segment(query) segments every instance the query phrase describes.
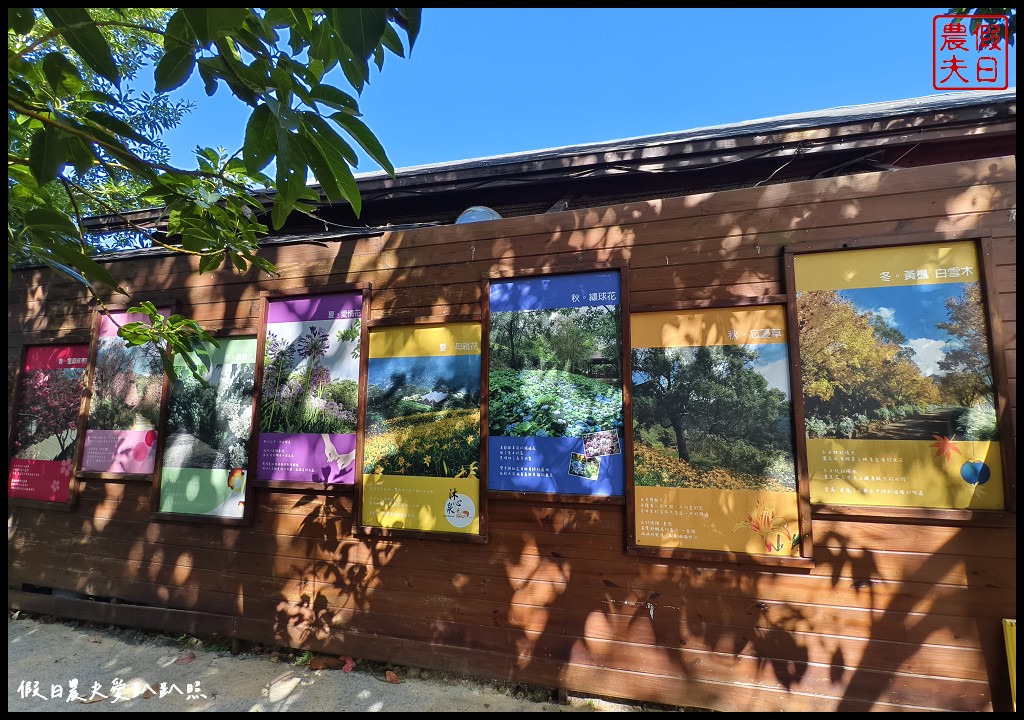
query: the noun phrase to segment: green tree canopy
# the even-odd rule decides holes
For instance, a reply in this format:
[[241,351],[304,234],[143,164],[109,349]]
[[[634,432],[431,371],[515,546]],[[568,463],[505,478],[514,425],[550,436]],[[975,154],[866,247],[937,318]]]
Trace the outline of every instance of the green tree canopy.
[[935,385],[920,370],[898,341],[903,333],[883,323],[874,313],[860,311],[837,291],[810,291],[799,293],[797,306],[799,326],[800,356],[807,416],[842,418],[862,414],[874,409],[905,404],[927,404],[937,399]]
[[680,459],[689,461],[688,434],[695,431],[717,435],[728,440],[741,440],[757,447],[786,445],[789,429],[782,429],[777,421],[790,413],[790,403],[782,391],[769,387],[766,378],[752,366],[758,357],[756,350],[740,346],[689,348],[640,348],[632,350],[633,396],[636,417],[648,418],[673,431],[677,453]]
[[1011,46],[1015,44],[1016,26],[1016,8],[951,8],[947,10],[947,14],[976,16],[972,19],[969,28],[972,33],[976,31],[977,27],[983,23],[988,25],[999,24],[999,22],[994,23],[990,20],[986,19],[981,19],[977,16],[1006,16],[1008,19],[1008,41]]
[[[198,257],[200,273],[217,269],[227,262],[241,272],[254,265],[271,274],[275,267],[257,254],[267,219],[278,230],[293,211],[314,213],[320,200],[349,203],[358,216],[361,198],[351,169],[357,162],[353,141],[390,174],[395,171],[380,143],[361,118],[356,97],[339,87],[335,77],[358,95],[370,79],[372,66],[382,69],[386,53],[406,57],[419,34],[419,8],[185,8],[146,12],[138,9],[14,8],[8,10],[8,215],[9,283],[16,264],[42,264],[84,286],[101,303],[113,292],[129,297],[119,281],[96,258],[97,250],[85,230],[85,217],[98,212],[121,217],[124,225],[156,245]],[[139,105],[181,87],[197,71],[208,95],[227,90],[251,107],[242,147],[226,154],[211,148],[197,149],[195,170],[171,166],[159,143],[159,133],[183,106],[167,105],[168,115],[143,122]],[[127,324],[119,333],[131,344],[157,343],[164,357],[165,370],[174,375],[169,353],[194,351],[213,339],[195,322],[178,315],[162,322],[153,311],[150,323]],[[164,209],[161,222],[139,227],[125,215],[127,198]],[[130,81],[151,64],[157,96],[133,95]],[[320,192],[306,185],[309,172],[316,176]]]

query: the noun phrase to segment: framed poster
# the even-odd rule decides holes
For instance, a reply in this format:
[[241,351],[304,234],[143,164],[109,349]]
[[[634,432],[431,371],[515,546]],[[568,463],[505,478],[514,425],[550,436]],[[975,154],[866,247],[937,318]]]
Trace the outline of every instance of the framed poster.
[[706,550],[787,557],[800,556],[799,502],[793,438],[793,418],[785,308],[781,304],[765,306],[636,313],[631,315],[631,402],[633,433],[632,541],[635,545],[658,548]]
[[[135,475],[148,475],[154,473],[157,451],[158,431],[164,399],[165,375],[159,351],[151,344],[130,347],[117,334],[119,327],[131,322],[148,323],[148,315],[118,310],[98,314],[94,360],[89,381],[87,424],[79,471],[84,473]],[[160,309],[159,313],[168,318],[171,309]]]
[[797,318],[802,409],[811,502],[830,505],[952,509],[1003,509],[1004,481],[995,384],[978,251],[974,240],[793,253],[789,258]]
[[170,388],[165,438],[157,487],[159,512],[175,516],[186,515],[239,520],[246,517],[247,483],[251,430],[254,411],[254,390],[257,344],[255,337],[219,338],[219,347],[208,346],[209,369],[204,374],[205,385],[189,371],[183,358],[177,357],[174,364],[182,369]]
[[363,291],[328,294],[265,298],[258,436],[255,476],[257,480],[354,486],[357,465],[357,433],[359,426],[359,386],[361,358]]
[[369,335],[366,416],[362,485],[360,491],[361,526],[469,535],[481,535],[481,432],[480,415],[481,389],[481,324],[477,322],[371,328]]
[[49,503],[67,504],[72,501],[71,482],[88,358],[89,346],[85,344],[32,346],[24,348],[19,374],[11,441],[8,481],[8,500],[25,500]]
[[622,344],[620,271],[613,270],[488,281],[488,361],[487,384],[488,461],[488,490],[567,494],[602,497],[624,495]]

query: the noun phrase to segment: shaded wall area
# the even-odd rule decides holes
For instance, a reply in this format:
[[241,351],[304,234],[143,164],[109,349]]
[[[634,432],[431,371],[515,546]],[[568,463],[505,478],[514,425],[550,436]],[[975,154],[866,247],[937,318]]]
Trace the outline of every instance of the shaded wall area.
[[[578,503],[544,499],[487,498],[487,543],[465,543],[434,539],[368,539],[354,533],[353,494],[257,489],[254,526],[230,527],[152,519],[148,483],[86,480],[76,507],[68,512],[9,506],[9,606],[72,616],[98,616],[111,622],[196,632],[545,685],[578,692],[721,710],[1007,710],[1012,707],[1000,619],[1016,616],[1016,505],[998,519],[957,521],[812,515],[813,565],[793,568],[638,556],[625,550],[626,508],[620,501]],[[257,331],[260,292],[371,282],[371,318],[461,315],[481,310],[484,275],[510,276],[610,263],[628,266],[630,309],[684,302],[716,303],[784,294],[783,247],[823,239],[907,238],[937,234],[951,240],[979,230],[992,238],[995,289],[1015,439],[1015,157],[996,158],[725,191],[484,223],[423,229],[325,245],[278,245],[265,250],[281,275],[196,274],[189,258],[159,257],[112,262],[111,269],[145,299],[178,300],[183,311],[213,329]],[[91,313],[78,289],[37,270],[19,274],[9,289],[9,377],[26,343],[88,339]],[[118,600],[112,604],[24,592],[32,585]]]

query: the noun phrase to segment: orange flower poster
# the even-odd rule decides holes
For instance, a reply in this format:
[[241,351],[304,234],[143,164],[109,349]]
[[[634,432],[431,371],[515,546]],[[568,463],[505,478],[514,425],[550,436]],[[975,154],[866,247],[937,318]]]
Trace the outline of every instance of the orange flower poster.
[[451,323],[447,325],[374,328],[369,335],[368,375],[363,483],[361,491],[361,521],[364,526],[469,535],[480,535],[481,480],[478,473],[480,460],[481,332],[480,323]]

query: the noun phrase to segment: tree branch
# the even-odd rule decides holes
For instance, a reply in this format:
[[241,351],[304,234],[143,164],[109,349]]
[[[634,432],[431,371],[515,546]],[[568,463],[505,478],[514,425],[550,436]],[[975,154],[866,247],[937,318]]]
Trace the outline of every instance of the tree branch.
[[[58,128],[62,131],[78,136],[89,142],[105,149],[115,157],[120,158],[128,157],[130,161],[146,167],[148,169],[157,170],[169,174],[176,174],[217,180],[239,193],[247,193],[251,190],[243,184],[227,177],[222,173],[212,173],[200,170],[185,170],[161,163],[147,161],[124,147],[112,146],[87,132],[62,123],[50,116],[36,112],[9,97],[8,102],[9,108],[15,112],[36,119],[45,124]],[[138,173],[138,169],[132,171]]]
[[199,256],[214,256],[220,254],[223,250],[216,250],[203,252],[188,250],[182,247],[170,245],[161,241],[154,236],[151,229],[135,223],[115,208],[111,206],[102,198],[94,194],[84,187],[72,181],[62,179],[62,181],[73,185],[76,190],[89,197],[99,206],[108,211],[108,214],[117,217],[122,220],[128,228],[147,236],[151,242],[170,251]]
[[77,23],[65,26],[51,28],[51,30],[37,40],[16,53],[11,57],[19,59],[41,47],[46,43],[68,30],[92,26],[114,26],[143,31],[162,36],[166,35],[165,31],[153,27],[118,21],[98,21],[94,20],[88,23]]

